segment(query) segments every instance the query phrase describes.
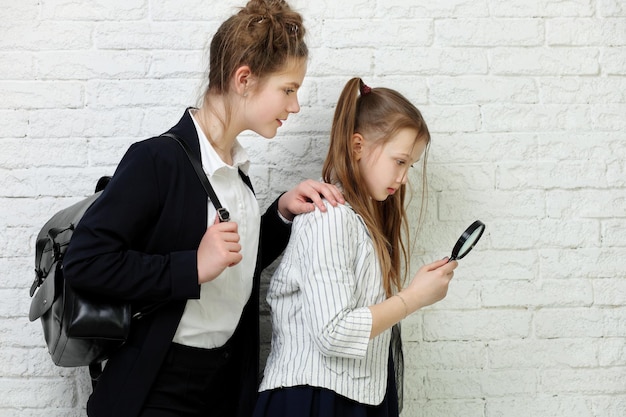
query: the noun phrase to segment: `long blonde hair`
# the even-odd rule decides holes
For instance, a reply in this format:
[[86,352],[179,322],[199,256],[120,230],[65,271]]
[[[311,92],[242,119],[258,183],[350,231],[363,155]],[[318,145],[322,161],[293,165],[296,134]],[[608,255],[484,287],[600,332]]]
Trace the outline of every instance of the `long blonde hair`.
[[[342,187],[345,198],[353,208],[364,220],[372,237],[381,267],[386,295],[390,296],[402,288],[408,264],[408,251],[404,236],[408,237],[408,228],[405,207],[406,187],[403,183],[395,194],[380,202],[371,199],[352,147],[352,138],[355,133],[359,133],[377,147],[386,144],[400,129],[411,128],[418,132],[414,142],[426,141],[427,146],[430,142],[430,132],[419,110],[397,91],[386,88],[368,88],[360,78],[352,78],[345,86],[339,98],[332,124],[329,150],[324,163],[322,175],[325,182],[338,184]],[[423,174],[425,179],[426,151],[423,160],[424,167]]]

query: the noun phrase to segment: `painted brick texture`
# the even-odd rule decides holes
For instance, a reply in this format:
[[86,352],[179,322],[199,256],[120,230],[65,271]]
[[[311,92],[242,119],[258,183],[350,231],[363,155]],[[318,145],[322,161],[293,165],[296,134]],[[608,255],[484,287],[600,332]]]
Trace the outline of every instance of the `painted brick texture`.
[[[359,75],[371,86],[387,86],[401,91],[421,109],[433,135],[429,156],[427,206],[419,232],[417,226],[422,191],[419,170],[411,174],[414,194],[409,210],[414,241],[411,273],[423,263],[448,255],[458,234],[477,217],[487,224],[487,232],[473,253],[461,261],[445,300],[406,319],[403,326],[406,366],[404,417],[622,417],[626,416],[626,83],[626,2],[622,0],[439,0],[326,0],[314,1],[292,0],[290,4],[304,15],[311,52],[308,74],[300,94],[302,108],[271,142],[247,133],[241,139],[253,158],[252,177],[263,208],[278,194],[305,178],[319,178],[335,102],[345,81]],[[111,174],[129,144],[164,131],[178,120],[183,108],[197,102],[206,65],[205,46],[221,21],[243,3],[239,1],[161,0],[20,0],[0,0],[3,18],[0,24],[0,417],[71,417],[83,415],[90,387],[86,370],[54,367],[46,351],[39,323],[28,323],[29,289],[33,276],[35,234],[51,214],[90,193],[99,175]],[[266,305],[262,314],[263,354],[268,352],[270,325]]]

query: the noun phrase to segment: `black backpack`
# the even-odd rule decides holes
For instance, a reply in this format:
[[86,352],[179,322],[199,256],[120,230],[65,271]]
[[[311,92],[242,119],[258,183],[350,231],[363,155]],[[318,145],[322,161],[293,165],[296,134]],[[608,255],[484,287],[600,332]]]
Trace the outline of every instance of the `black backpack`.
[[[63,258],[75,228],[84,214],[100,195],[111,177],[101,177],[98,182],[94,194],[54,214],[43,226],[37,237],[36,244],[35,271],[36,277],[30,289],[30,294],[32,298],[29,315],[30,322],[41,318],[45,340],[54,363],[59,366],[70,367],[98,364],[108,358],[111,352],[123,344],[129,332],[131,313],[129,304],[117,304],[101,300],[90,294],[87,298],[76,292],[65,282],[63,274]],[[95,316],[99,318],[96,327],[90,318]]]
[[[114,303],[109,300],[103,300],[92,294],[84,295],[74,290],[65,281],[63,274],[63,258],[76,226],[90,206],[97,200],[112,177],[105,176],[98,180],[94,194],[56,213],[44,225],[37,236],[36,245],[35,268],[36,277],[30,289],[31,303],[29,315],[30,322],[41,318],[45,340],[54,363],[59,366],[66,367],[88,366],[94,387],[102,370],[102,363],[117,349],[124,344],[128,336],[132,319],[139,319],[161,307],[166,301],[157,302],[133,313],[129,303]],[[221,221],[229,221],[229,213],[221,204],[202,168],[201,163],[193,157],[188,145],[174,134],[166,133],[161,136],[169,137],[179,143],[186,154],[207,195],[215,207]],[[249,180],[240,170],[240,175],[246,184],[251,187]]]

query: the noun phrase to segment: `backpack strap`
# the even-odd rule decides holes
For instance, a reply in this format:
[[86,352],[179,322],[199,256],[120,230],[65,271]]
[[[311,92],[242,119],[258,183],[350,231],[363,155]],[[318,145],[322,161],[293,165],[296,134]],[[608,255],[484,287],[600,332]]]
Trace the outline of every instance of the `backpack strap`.
[[103,366],[101,362],[96,362],[98,363],[92,363],[88,365],[90,377],[92,384],[92,390],[95,390],[95,388],[99,380],[99,379],[103,372]]
[[[216,209],[220,222],[225,222],[230,220],[230,215],[226,208],[222,207],[221,203],[207,177],[202,167],[202,163],[194,157],[187,143],[174,134],[170,133],[164,133],[162,136],[174,139],[182,147],[205,191],[207,195],[212,202]],[[239,174],[246,185],[252,190],[252,186],[249,177],[246,175],[239,169]]]

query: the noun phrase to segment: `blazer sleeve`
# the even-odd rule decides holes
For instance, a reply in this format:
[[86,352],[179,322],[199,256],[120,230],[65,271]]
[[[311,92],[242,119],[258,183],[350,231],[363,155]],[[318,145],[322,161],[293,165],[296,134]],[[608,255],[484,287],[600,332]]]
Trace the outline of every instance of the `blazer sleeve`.
[[355,241],[356,216],[345,206],[333,207],[328,204],[328,211],[322,214],[319,210],[301,217],[298,226],[294,226],[294,238],[302,264],[300,268],[302,278],[301,287],[304,315],[306,324],[319,351],[324,355],[360,359],[366,356],[372,324],[371,312],[368,307],[357,307],[356,290],[357,280],[355,268],[359,242]]
[[85,214],[77,226],[64,258],[64,272],[66,280],[74,287],[125,301],[179,299],[199,298],[200,289],[197,279],[197,269],[196,250],[147,251],[145,241],[159,235],[154,229],[162,209],[162,195],[169,196],[162,189],[166,187],[165,183],[159,180],[159,161],[155,161],[155,152],[143,141],[131,146],[121,161],[113,177],[103,193]]
[[261,218],[261,235],[260,237],[261,269],[265,268],[281,255],[287,245],[291,232],[292,227],[290,223],[285,223],[280,217],[278,213],[278,204],[279,196],[270,206]]

